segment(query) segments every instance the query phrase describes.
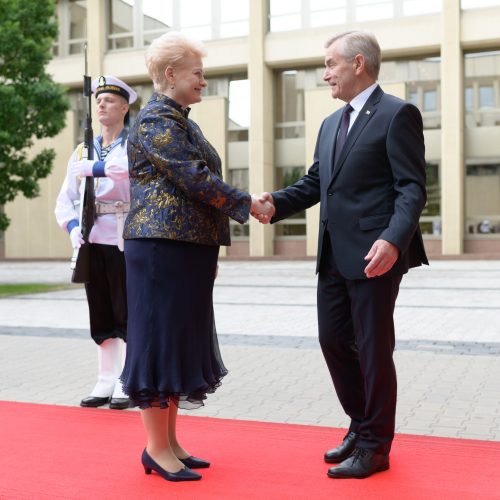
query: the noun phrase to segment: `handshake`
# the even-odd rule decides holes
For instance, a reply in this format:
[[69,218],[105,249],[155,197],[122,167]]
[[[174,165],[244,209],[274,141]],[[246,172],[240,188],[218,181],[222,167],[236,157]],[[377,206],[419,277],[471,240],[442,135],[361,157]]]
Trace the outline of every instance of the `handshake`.
[[275,209],[273,199],[271,194],[267,192],[263,192],[260,196],[252,195],[252,198],[250,214],[260,222],[263,224],[269,223],[275,213]]

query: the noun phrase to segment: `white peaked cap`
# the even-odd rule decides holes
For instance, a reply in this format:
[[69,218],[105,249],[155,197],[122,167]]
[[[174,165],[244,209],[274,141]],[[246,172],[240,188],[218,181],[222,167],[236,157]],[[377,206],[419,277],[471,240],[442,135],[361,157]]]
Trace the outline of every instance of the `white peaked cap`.
[[102,93],[113,93],[121,96],[127,100],[130,105],[137,100],[137,93],[123,81],[113,76],[107,75],[98,77],[92,82],[91,89],[96,97]]

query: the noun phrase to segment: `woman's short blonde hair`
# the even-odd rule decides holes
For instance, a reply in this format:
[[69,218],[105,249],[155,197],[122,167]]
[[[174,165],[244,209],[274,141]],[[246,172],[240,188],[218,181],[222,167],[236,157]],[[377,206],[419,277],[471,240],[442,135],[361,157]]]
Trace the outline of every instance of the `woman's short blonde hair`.
[[146,65],[156,91],[164,91],[168,86],[165,74],[165,69],[169,66],[175,68],[181,66],[185,57],[192,56],[198,56],[203,57],[207,55],[202,42],[193,39],[179,32],[174,31],[170,31],[153,40],[151,44],[147,49],[145,55]]

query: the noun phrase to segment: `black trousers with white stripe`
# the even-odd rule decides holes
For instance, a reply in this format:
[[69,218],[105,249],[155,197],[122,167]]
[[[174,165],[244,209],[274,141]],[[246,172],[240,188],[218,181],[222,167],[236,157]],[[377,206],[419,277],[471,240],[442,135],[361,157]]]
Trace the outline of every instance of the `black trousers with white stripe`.
[[126,272],[124,254],[115,245],[90,244],[90,282],[85,285],[90,317],[90,331],[92,339],[99,345],[104,341],[111,338],[120,338],[126,341],[127,319]]

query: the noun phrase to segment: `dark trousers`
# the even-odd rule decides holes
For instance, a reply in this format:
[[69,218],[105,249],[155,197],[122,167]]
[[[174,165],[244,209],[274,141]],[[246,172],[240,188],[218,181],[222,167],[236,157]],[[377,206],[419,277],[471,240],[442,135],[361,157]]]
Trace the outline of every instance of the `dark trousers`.
[[318,281],[318,309],[319,341],[339,400],[344,410],[351,420],[349,430],[361,435],[356,446],[373,449],[379,453],[389,454],[394,435],[397,388],[396,372],[393,360],[395,341],[393,314],[402,276],[398,275],[361,280],[348,280],[342,277],[337,269],[328,236],[326,234]]
[[89,310],[91,337],[99,345],[105,340],[112,338],[120,338],[126,341],[127,320],[126,272],[124,254],[115,245],[90,244],[90,282],[85,286]]

